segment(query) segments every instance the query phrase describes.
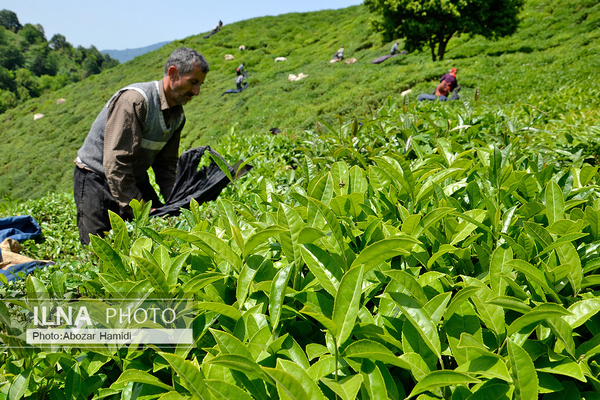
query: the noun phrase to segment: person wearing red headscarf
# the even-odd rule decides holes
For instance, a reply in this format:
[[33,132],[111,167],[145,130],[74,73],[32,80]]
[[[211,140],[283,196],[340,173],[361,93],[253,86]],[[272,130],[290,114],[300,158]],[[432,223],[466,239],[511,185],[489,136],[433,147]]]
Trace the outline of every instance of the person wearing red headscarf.
[[456,68],[452,68],[449,72],[444,75],[440,78],[440,82],[444,82],[444,81],[448,83],[448,86],[449,92],[453,92],[456,87],[458,87],[458,85],[456,77],[457,73],[457,69]]

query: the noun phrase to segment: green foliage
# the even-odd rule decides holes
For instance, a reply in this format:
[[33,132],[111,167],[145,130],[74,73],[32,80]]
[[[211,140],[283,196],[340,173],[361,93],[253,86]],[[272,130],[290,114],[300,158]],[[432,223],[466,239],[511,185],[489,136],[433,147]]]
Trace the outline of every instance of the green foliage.
[[[337,113],[345,118],[367,115],[381,106],[388,95],[396,99],[407,90],[413,91],[405,98],[410,104],[419,93],[432,92],[441,76],[452,66],[458,67],[462,98],[471,100],[478,96],[472,107],[493,107],[496,112],[487,119],[512,119],[521,112],[534,113],[528,127],[522,127],[521,135],[528,136],[537,131],[554,131],[560,146],[565,150],[584,151],[585,156],[596,152],[594,129],[598,124],[598,98],[589,95],[589,80],[594,77],[598,42],[594,21],[598,21],[600,10],[597,4],[565,7],[546,1],[530,0],[521,14],[522,23],[514,36],[494,41],[463,36],[453,39],[448,50],[453,62],[431,63],[428,53],[416,53],[391,59],[380,65],[369,64],[372,60],[389,52],[389,45],[367,29],[369,14],[362,5],[346,9],[268,17],[227,25],[217,34],[205,40],[199,35],[171,44],[86,80],[36,98],[0,116],[0,154],[28,154],[35,142],[37,162],[32,164],[27,157],[3,158],[0,162],[0,195],[17,199],[38,198],[49,192],[71,190],[73,160],[99,110],[115,91],[130,83],[160,79],[166,58],[174,48],[184,45],[198,49],[209,61],[211,69],[200,95],[186,106],[187,123],[183,133],[181,150],[208,144],[231,159],[246,158],[253,154],[236,147],[233,152],[222,152],[222,141],[229,142],[228,136],[269,137],[268,129],[278,127],[289,135],[301,138],[305,130],[314,130],[318,118],[329,124],[335,123]],[[234,70],[241,61],[247,62],[249,87],[243,93],[221,96],[226,89],[234,87]],[[345,45],[347,57],[357,57],[357,64],[329,63],[332,52],[338,49],[341,42]],[[287,81],[288,74],[306,73],[308,77],[296,82]],[[69,65],[59,64],[59,75],[72,76]],[[286,62],[273,62],[276,56],[287,56]],[[224,61],[224,54],[233,54],[236,60]],[[46,117],[33,121],[34,113],[42,113]],[[47,78],[43,78],[37,88],[47,87]],[[494,134],[505,135],[512,129],[509,123],[506,130]],[[240,52],[237,47],[244,43],[248,50]],[[84,55],[72,48],[74,58]],[[55,104],[60,97],[67,100],[64,104]],[[14,97],[7,98],[3,103],[12,104]],[[555,145],[552,140],[543,145]]]
[[[600,176],[596,168],[580,159],[574,162],[559,151],[540,154],[538,143],[519,136],[499,136],[494,133],[529,125],[527,112],[499,121],[491,109],[473,110],[467,101],[450,113],[426,103],[408,106],[389,101],[371,116],[340,123],[339,128],[321,121],[318,130],[300,139],[310,145],[296,150],[295,170],[271,168],[270,174],[249,174],[229,187],[217,202],[191,206],[178,218],[148,219],[150,204],[132,203],[135,219],[128,223],[111,214],[113,232],[105,239],[92,239],[93,260],[78,256],[85,266],[71,272],[78,288],[43,282],[60,282],[59,271],[33,273],[20,291],[25,295],[44,286],[49,294],[76,292],[88,297],[111,298],[130,288],[171,298],[194,297],[199,303],[193,325],[195,346],[179,345],[170,350],[108,346],[91,350],[73,348],[60,369],[35,381],[29,378],[38,368],[50,368],[55,356],[29,351],[31,363],[15,364],[23,350],[8,349],[2,356],[11,369],[0,376],[19,376],[5,390],[20,398],[66,386],[87,396],[123,395],[132,385],[141,392],[180,397],[271,399],[285,397],[315,399],[440,398],[481,398],[493,394],[499,398],[533,399],[567,390],[580,392],[582,398],[600,389],[596,364],[598,246],[600,211]],[[229,147],[252,145],[252,138],[230,137]],[[253,149],[267,152],[282,137],[272,136],[273,141]],[[41,204],[27,209],[34,215],[49,213]],[[72,215],[64,205],[61,218],[72,219]],[[91,383],[71,386],[71,380]]]
[[[14,101],[5,101],[0,103],[0,114],[32,98],[37,98],[41,93],[58,90],[70,83],[80,81],[85,78],[117,65],[118,61],[107,55],[103,55],[93,46],[87,49],[80,46],[76,49],[60,34],[56,34],[48,41],[41,25],[26,24],[22,27],[15,13],[8,10],[1,10],[0,15],[0,89],[11,92],[16,95]],[[22,69],[27,70],[35,81],[34,85],[41,90],[32,92],[27,86],[22,86],[19,82],[17,72]],[[47,80],[44,76],[55,77],[60,76],[49,85]]]
[[[484,92],[496,92],[496,100],[475,99],[474,90],[453,103],[415,103],[410,96],[390,95],[364,113],[351,108],[335,117],[323,111],[306,128],[293,117],[280,135],[268,135],[262,125],[230,118],[215,148],[226,160],[245,159],[256,168],[227,187],[215,202],[191,204],[179,217],[149,218],[150,204],[132,202],[135,219],[126,222],[111,214],[112,233],[83,250],[79,247],[71,194],[66,191],[21,203],[7,198],[0,206],[0,215],[32,214],[42,225],[45,241],[25,244],[28,255],[56,260],[57,266],[34,272],[25,280],[0,287],[1,298],[19,298],[7,306],[0,301],[0,396],[12,399],[134,397],[154,398],[325,399],[593,399],[600,390],[598,355],[600,180],[596,160],[598,115],[580,80],[568,82],[557,76],[555,90],[524,95],[525,100],[499,106],[505,87],[518,88],[534,75],[521,71],[502,86],[503,76],[488,77]],[[126,346],[22,348],[24,321],[16,327],[6,322],[31,299],[39,296],[122,298],[125,291],[176,298],[192,296],[198,302],[191,324],[195,344],[160,349],[154,346]],[[543,65],[557,49],[536,50],[536,58],[517,51],[519,42],[503,48],[507,54],[468,56],[484,42],[475,38],[456,47],[457,54],[476,63],[472,71],[529,60],[542,77],[548,70]],[[98,106],[126,79],[117,68],[89,80]],[[404,79],[427,83],[439,79],[433,64],[414,65],[383,65],[408,71]],[[245,32],[252,51],[270,51],[269,31],[255,38],[247,20],[229,28]],[[169,49],[131,61],[149,79]],[[206,44],[208,54],[231,39],[227,26]],[[72,121],[64,127],[86,126],[70,112],[54,110],[56,120]],[[78,138],[65,131],[49,136],[50,148]],[[188,112],[192,133],[212,114]],[[211,73],[218,79],[233,74],[225,63],[214,62]],[[300,23],[278,31],[285,40],[300,35]],[[363,9],[353,8],[319,14],[325,21]],[[265,111],[281,108],[287,101],[271,105],[258,85]],[[580,63],[581,70],[562,72],[573,78],[592,70]],[[208,85],[206,98],[228,105]],[[5,123],[26,128],[13,111]],[[50,180],[52,163],[35,171]],[[73,107],[77,112],[91,108],[82,98]],[[273,72],[265,63],[257,79]],[[309,93],[298,87],[288,92],[292,106],[294,92]],[[321,74],[339,85],[340,75]],[[244,108],[251,100],[247,96],[235,105]],[[576,53],[581,56],[592,48],[589,44]],[[71,181],[72,165],[64,179]],[[596,15],[592,4],[588,18]],[[114,87],[101,88],[109,80]]]
[[449,2],[440,0],[428,2],[412,0],[365,0],[364,5],[371,11],[379,16],[372,21],[372,26],[383,35],[384,41],[391,41],[397,38],[405,38],[405,48],[410,52],[427,47],[431,50],[432,61],[443,60],[448,43],[453,36],[463,34],[481,35],[487,38],[495,38],[512,35],[518,27],[518,15],[525,0],[497,0]]
[[15,32],[19,31],[22,27],[15,12],[5,9],[0,11],[0,25],[6,29]]

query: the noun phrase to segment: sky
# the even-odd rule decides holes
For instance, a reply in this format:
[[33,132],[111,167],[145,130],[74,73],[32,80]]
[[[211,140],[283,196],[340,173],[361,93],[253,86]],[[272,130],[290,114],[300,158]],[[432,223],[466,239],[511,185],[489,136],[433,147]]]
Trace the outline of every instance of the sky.
[[140,48],[158,43],[186,38],[190,36],[208,32],[222,19],[224,25],[261,16],[273,16],[294,12],[303,12],[345,8],[351,6],[361,4],[362,0],[210,0],[169,0],[165,1],[151,0],[1,0],[0,9],[13,10],[22,26],[28,23],[43,26],[47,41],[55,34],[62,34],[74,47],[81,46],[88,48],[94,46],[99,50],[120,50]]

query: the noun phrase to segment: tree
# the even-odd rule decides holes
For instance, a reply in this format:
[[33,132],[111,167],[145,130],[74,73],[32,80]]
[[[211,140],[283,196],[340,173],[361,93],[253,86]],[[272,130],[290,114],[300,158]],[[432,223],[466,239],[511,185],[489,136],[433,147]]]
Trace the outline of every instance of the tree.
[[448,42],[454,35],[467,34],[480,35],[492,39],[513,34],[518,26],[519,21],[518,14],[525,0],[372,0],[365,0],[364,4],[369,11],[379,15],[378,19],[372,22],[374,29],[381,32],[385,41],[391,41],[396,38],[405,38],[405,47],[407,51],[419,50],[426,46],[430,48],[433,61],[443,60]]
[[39,76],[46,74],[49,75],[55,75],[58,69],[58,63],[55,57],[53,57],[50,49],[47,44],[38,44],[40,45],[31,46],[26,56],[26,61],[25,65],[34,75]]
[[13,92],[0,89],[0,114],[11,108],[15,107],[18,105],[18,101],[15,94]]
[[45,43],[47,42],[44,31],[43,27],[39,24],[35,25],[27,23],[21,30],[20,34],[25,40],[29,44],[34,44]]
[[15,82],[13,74],[7,69],[1,66],[0,67],[0,91],[4,90],[9,91],[15,91],[16,89],[16,82]]
[[34,76],[32,72],[26,69],[22,68],[16,71],[15,81],[17,85],[17,95],[20,101],[24,101],[30,98],[39,96],[39,88]]
[[54,34],[50,40],[49,45],[51,49],[55,50],[68,49],[72,48],[72,45],[67,41],[65,36],[61,34]]
[[1,66],[10,70],[15,70],[21,67],[25,64],[25,58],[23,54],[18,47],[12,44],[8,43],[9,44],[0,44],[0,66]]
[[0,10],[0,25],[13,32],[18,32],[22,27],[15,12],[6,9]]
[[97,74],[101,72],[101,69],[96,59],[92,57],[87,57],[84,61],[82,65],[85,77],[88,77],[92,75]]

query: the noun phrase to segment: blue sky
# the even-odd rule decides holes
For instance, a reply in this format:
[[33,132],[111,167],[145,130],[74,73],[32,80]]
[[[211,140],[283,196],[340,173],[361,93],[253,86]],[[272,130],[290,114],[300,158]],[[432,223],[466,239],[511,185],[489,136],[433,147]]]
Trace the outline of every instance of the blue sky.
[[211,0],[175,0],[169,1],[141,0],[1,0],[0,8],[15,12],[22,25],[29,23],[42,25],[48,40],[56,33],[64,35],[69,43],[75,46],[89,47],[93,45],[99,50],[120,50],[143,47],[161,42],[179,39],[209,31],[221,20],[226,24],[267,15],[273,16],[293,12],[302,12],[344,8],[362,3],[362,0]]

